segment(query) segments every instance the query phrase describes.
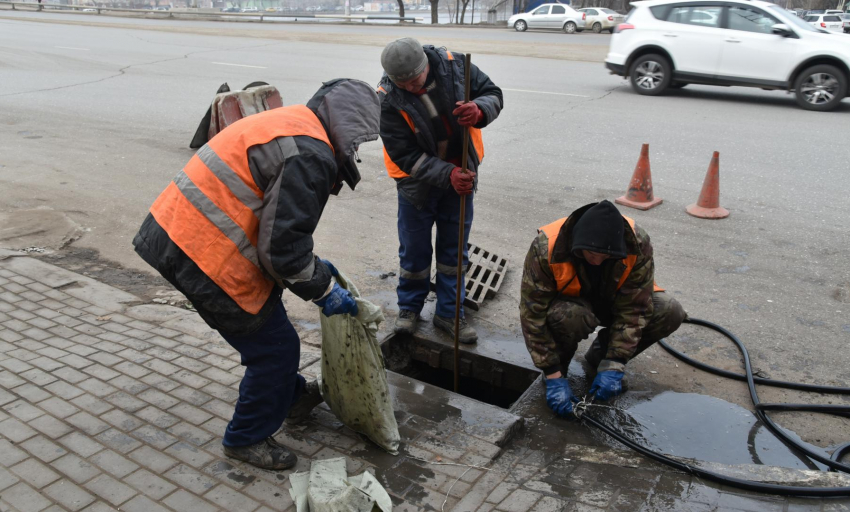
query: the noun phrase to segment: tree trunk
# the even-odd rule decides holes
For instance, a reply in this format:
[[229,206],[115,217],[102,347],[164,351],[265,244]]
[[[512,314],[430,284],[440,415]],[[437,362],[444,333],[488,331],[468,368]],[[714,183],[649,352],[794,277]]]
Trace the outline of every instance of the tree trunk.
[[403,0],[397,0],[397,1],[399,8],[399,15],[400,17],[404,17],[405,15],[405,9],[404,5]]
[[431,23],[435,25],[439,24],[439,10],[438,12],[439,4],[439,0],[430,0],[431,10]]
[[468,5],[470,0],[462,0],[462,8],[460,18],[460,25],[464,24],[465,14]]

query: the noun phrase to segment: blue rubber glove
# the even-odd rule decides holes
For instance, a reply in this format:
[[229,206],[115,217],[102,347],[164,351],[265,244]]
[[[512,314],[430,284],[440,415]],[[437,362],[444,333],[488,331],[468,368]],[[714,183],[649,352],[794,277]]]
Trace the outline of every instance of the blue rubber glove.
[[573,412],[573,402],[575,398],[569,384],[568,380],[564,378],[555,378],[551,379],[545,379],[546,387],[546,395],[547,405],[558,415],[562,417],[569,417]]
[[322,312],[325,316],[329,317],[336,314],[349,314],[356,317],[358,311],[358,307],[353,297],[349,291],[342,288],[335,282],[331,291],[323,298],[313,302],[318,306],[322,308]]
[[600,372],[597,374],[588,393],[593,397],[600,400],[605,401],[618,395],[623,392],[622,384],[622,380],[624,376],[624,372],[613,370]]
[[335,266],[328,260],[320,258],[319,257],[319,261],[323,263],[326,267],[327,266],[333,277],[338,277],[339,273]]

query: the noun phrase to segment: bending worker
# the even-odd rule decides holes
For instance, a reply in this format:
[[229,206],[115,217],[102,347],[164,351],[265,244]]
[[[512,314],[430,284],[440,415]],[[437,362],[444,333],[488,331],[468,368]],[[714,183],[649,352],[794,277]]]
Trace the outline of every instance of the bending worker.
[[523,334],[534,364],[545,373],[547,403],[560,417],[572,413],[575,399],[567,379],[568,366],[576,351],[579,342],[589,336],[599,326],[603,327],[585,355],[585,361],[597,372],[588,394],[596,399],[607,400],[621,393],[625,364],[654,343],[677,330],[687,315],[674,298],[655,285],[653,251],[649,235],[630,218],[622,216],[612,202],[606,201],[584,205],[569,216],[542,227],[527,254],[521,286],[520,314]]
[[293,420],[303,419],[322,399],[315,381],[308,386],[298,371],[301,344],[280,299],[285,287],[301,299],[313,301],[326,316],[358,313],[352,294],[335,283],[336,268],[313,254],[313,234],[330,194],[337,194],[345,182],[352,190],[361,178],[355,164],[357,145],[377,138],[379,129],[379,100],[372,87],[361,81],[341,79],[325,83],[308,103],[265,111],[245,118],[227,127],[202,147],[153,204],[133,243],[138,254],[190,300],[200,316],[240,353],[245,370],[235,411],[223,435],[224,454],[262,468],[279,470],[294,467],[297,457],[272,437],[288,416]]
[[[436,311],[433,321],[436,327],[453,335],[457,285],[458,241],[460,217],[460,196],[467,196],[463,252],[466,271],[467,243],[473,216],[473,195],[477,182],[476,177],[484,152],[480,129],[492,123],[498,116],[503,106],[502,91],[474,64],[470,69],[471,102],[464,103],[464,63],[462,55],[429,45],[424,47],[411,37],[390,42],[382,52],[381,61],[385,73],[378,91],[382,94],[381,133],[385,151],[385,162],[389,175],[398,182],[398,224],[400,268],[398,294],[399,315],[395,324],[395,332],[413,333],[429,290],[432,254],[431,233],[436,222]],[[464,319],[462,307],[458,341],[465,343],[476,343],[478,334]],[[461,173],[463,127],[468,127],[470,134],[468,173]],[[466,293],[462,287],[461,302]]]

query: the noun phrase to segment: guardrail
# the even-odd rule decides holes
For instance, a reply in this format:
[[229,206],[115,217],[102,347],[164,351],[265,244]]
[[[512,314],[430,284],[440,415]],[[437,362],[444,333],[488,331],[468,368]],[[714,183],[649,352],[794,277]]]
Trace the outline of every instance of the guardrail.
[[120,12],[151,15],[155,16],[172,18],[182,16],[233,18],[249,18],[253,20],[257,18],[262,22],[265,18],[276,19],[292,18],[296,19],[339,19],[351,21],[359,20],[364,23],[369,20],[376,21],[393,21],[419,23],[423,23],[423,18],[407,16],[403,17],[389,16],[363,15],[308,14],[269,12],[264,11],[243,13],[215,12],[209,12],[186,10],[166,10],[136,9],[108,7],[69,5],[50,3],[20,2],[12,2],[0,0],[0,6],[7,5],[11,6],[11,10],[50,11],[70,11],[76,13],[85,13]]

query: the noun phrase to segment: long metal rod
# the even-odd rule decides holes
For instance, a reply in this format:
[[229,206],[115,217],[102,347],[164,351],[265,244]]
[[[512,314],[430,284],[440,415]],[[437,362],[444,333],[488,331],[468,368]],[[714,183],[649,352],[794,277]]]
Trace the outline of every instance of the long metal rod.
[[[454,326],[454,392],[459,393],[459,361],[460,357],[459,342],[460,315],[462,306],[462,296],[464,281],[463,265],[464,261],[464,252],[466,196],[460,196],[460,210],[458,244],[457,281],[456,300]],[[471,93],[470,82],[471,54],[466,53],[464,57],[464,102],[469,102]],[[469,142],[469,127],[463,127],[463,139],[461,169],[461,173],[467,173]]]

